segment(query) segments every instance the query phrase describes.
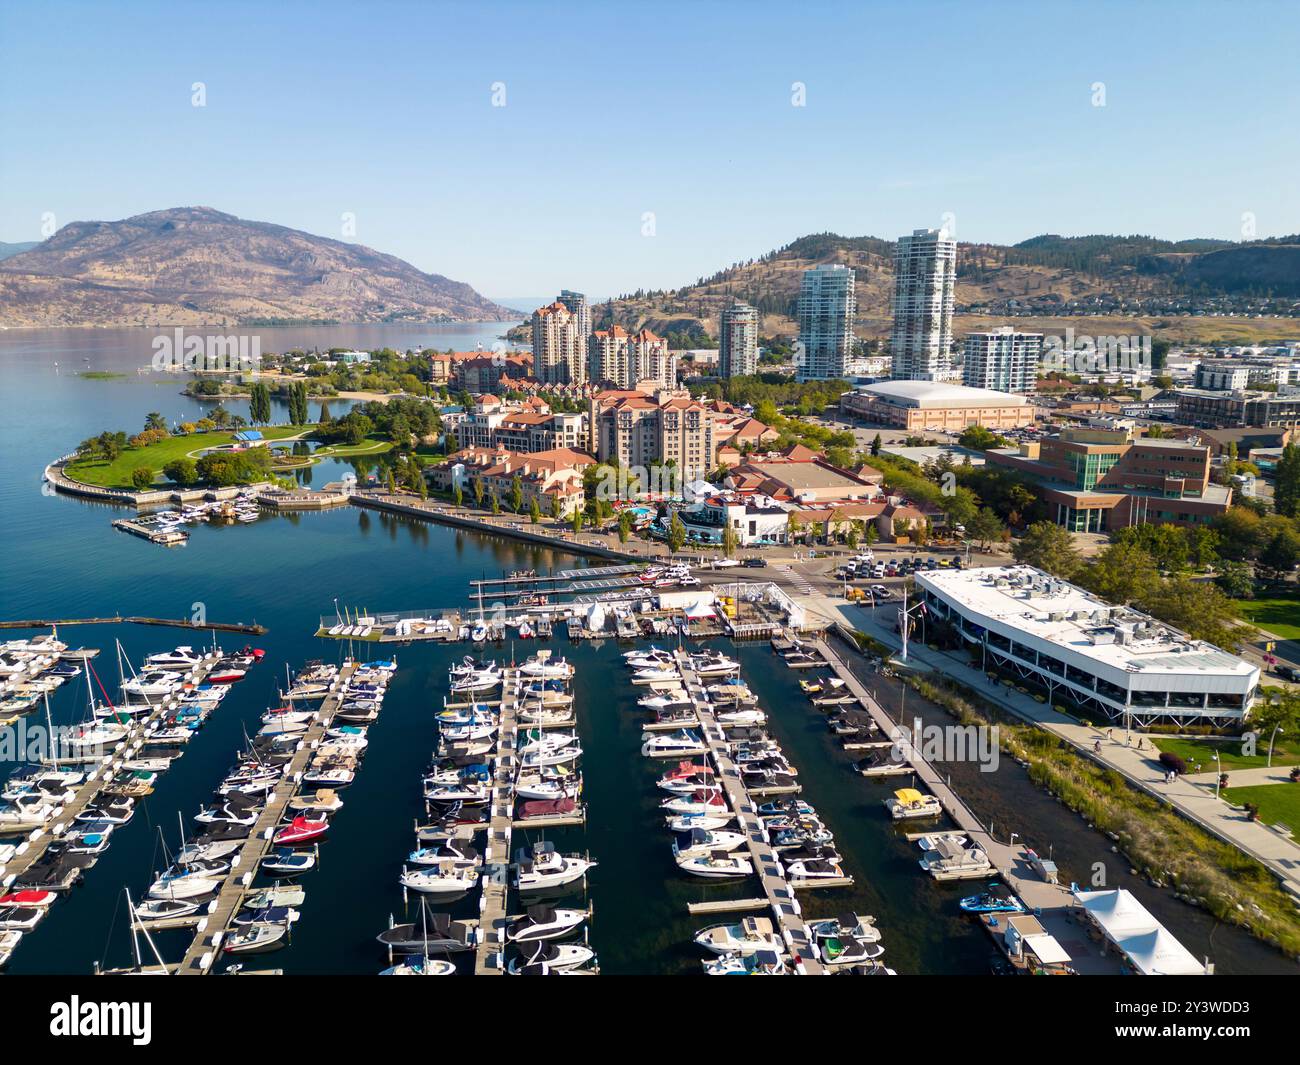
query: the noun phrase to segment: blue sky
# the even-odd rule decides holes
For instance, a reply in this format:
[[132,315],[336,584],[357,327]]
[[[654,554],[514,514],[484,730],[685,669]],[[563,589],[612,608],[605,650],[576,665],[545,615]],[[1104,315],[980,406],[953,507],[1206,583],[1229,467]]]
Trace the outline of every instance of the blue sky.
[[[4,0],[0,15],[0,241],[37,240],[47,211],[60,224],[198,204],[339,238],[345,211],[356,217],[355,240],[503,297],[576,288],[597,296],[683,283],[816,230],[892,237],[955,215],[958,239],[1014,242],[1039,233],[1135,232],[1239,239],[1243,212],[1253,213],[1259,237],[1300,231],[1300,9],[1293,4],[1023,4],[719,3],[396,3],[40,3]],[[206,84],[207,106],[191,107],[192,83]],[[793,82],[806,85],[806,107],[791,106]],[[492,83],[504,82],[506,107],[492,107]],[[1105,107],[1093,106],[1093,83],[1105,83]],[[654,236],[642,236],[645,213],[654,213]]]

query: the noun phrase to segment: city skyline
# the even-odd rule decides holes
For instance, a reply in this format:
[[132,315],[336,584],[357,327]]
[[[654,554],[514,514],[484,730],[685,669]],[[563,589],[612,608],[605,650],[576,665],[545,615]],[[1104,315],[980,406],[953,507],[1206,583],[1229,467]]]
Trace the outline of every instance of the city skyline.
[[[1113,42],[1113,20],[1065,6],[1038,12],[1029,26],[1019,5],[1002,5],[1003,18],[941,5],[933,12],[823,5],[793,23],[773,6],[691,8],[691,40],[671,33],[672,19],[571,5],[587,40],[629,40],[655,60],[659,77],[623,87],[579,66],[566,71],[501,30],[530,15],[524,6],[391,7],[383,20],[325,4],[330,18],[308,18],[306,7],[181,12],[140,4],[111,12],[86,5],[59,27],[60,55],[77,77],[49,78],[30,43],[50,32],[40,9],[7,8],[0,18],[0,118],[9,134],[0,153],[0,241],[38,240],[47,226],[196,204],[377,248],[495,295],[577,288],[595,300],[640,288],[675,287],[814,231],[884,237],[953,220],[958,241],[1016,242],[1041,233],[1146,233],[1158,237],[1243,239],[1247,215],[1260,238],[1300,231],[1296,202],[1287,191],[1300,149],[1277,134],[1297,102],[1286,59],[1296,51],[1295,35],[1285,24],[1251,40],[1251,65],[1220,77],[1221,42],[1241,35],[1229,10],[1196,5],[1198,17],[1171,22],[1161,9],[1122,11],[1129,39],[1162,42],[1138,64]],[[928,27],[940,13],[943,63],[926,87],[905,76],[906,50],[887,47]],[[983,75],[988,46],[1009,44],[1052,59],[1021,82]],[[638,167],[581,150],[592,132],[616,119],[638,151]],[[1263,156],[1224,150],[1191,166],[1181,145],[1208,136],[1271,147]],[[110,59],[129,47],[151,62],[123,66]],[[817,197],[799,194],[817,158]],[[715,131],[724,124],[738,136],[716,150]],[[995,166],[986,149],[993,138],[1005,143]],[[129,111],[138,120],[125,128],[113,118]],[[201,45],[162,47],[178,37]],[[715,48],[724,31],[735,48]]]

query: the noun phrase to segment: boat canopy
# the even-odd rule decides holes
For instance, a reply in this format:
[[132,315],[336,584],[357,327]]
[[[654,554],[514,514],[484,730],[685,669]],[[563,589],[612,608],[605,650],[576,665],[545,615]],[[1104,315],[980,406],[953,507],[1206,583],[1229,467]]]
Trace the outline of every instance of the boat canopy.
[[922,793],[913,788],[903,788],[895,791],[894,796],[900,803],[911,804],[918,803],[924,801],[925,797]]

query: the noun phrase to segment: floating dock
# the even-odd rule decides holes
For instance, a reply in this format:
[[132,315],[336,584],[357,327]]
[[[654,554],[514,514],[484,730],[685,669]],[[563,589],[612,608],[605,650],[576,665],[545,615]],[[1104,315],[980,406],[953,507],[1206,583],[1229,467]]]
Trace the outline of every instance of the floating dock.
[[504,672],[496,751],[493,759],[492,792],[484,862],[480,876],[479,934],[475,954],[474,975],[504,975],[508,898],[515,787],[519,769],[518,743],[519,675],[515,669],[507,668]]

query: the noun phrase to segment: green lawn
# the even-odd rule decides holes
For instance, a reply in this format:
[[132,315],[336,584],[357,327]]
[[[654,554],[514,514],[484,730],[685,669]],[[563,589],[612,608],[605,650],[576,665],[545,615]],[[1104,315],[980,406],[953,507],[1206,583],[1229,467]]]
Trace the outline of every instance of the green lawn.
[[1283,824],[1291,828],[1293,838],[1300,839],[1300,789],[1300,783],[1281,783],[1275,784],[1230,788],[1221,792],[1225,799],[1235,805],[1240,806],[1248,802],[1257,805],[1259,809],[1259,820],[1266,825]]
[[1236,601],[1244,617],[1253,624],[1288,640],[1300,640],[1300,592],[1269,598]]
[[[1258,755],[1248,757],[1241,754],[1243,743],[1242,739],[1191,739],[1151,737],[1154,744],[1161,752],[1170,752],[1182,757],[1191,769],[1198,761],[1201,765],[1201,772],[1212,772],[1220,765],[1224,771],[1263,767],[1267,764],[1268,735],[1263,735],[1256,740]],[[1300,740],[1284,738],[1280,733],[1274,745],[1273,765],[1292,765],[1300,763]],[[1220,762],[1215,764],[1212,751],[1219,750]]]
[[[168,463],[196,452],[233,443],[235,431],[217,431],[169,437],[141,449],[126,448],[114,461],[94,460],[75,460],[67,466],[65,471],[70,477],[92,485],[110,488],[131,488],[131,474],[137,467],[146,466],[153,470],[157,481],[163,467]],[[265,439],[278,440],[312,431],[313,426],[286,426],[259,427]]]

